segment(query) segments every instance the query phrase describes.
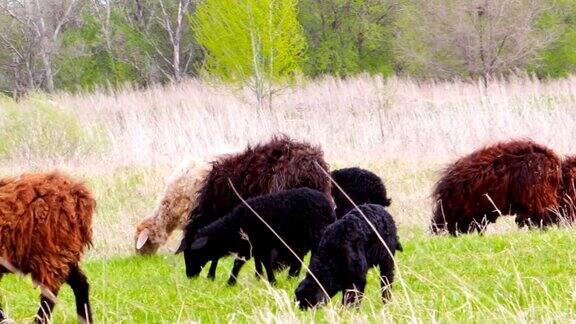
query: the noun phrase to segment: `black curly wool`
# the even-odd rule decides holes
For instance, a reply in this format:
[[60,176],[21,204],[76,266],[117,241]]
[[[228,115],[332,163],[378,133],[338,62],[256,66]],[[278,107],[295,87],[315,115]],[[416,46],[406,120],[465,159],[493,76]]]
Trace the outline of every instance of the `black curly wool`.
[[309,270],[314,274],[326,291],[328,297],[309,273],[296,289],[296,298],[301,308],[312,307],[332,297],[341,290],[343,293],[343,301],[345,305],[359,303],[366,284],[366,277],[368,269],[375,266],[379,266],[382,286],[382,296],[385,301],[389,296],[389,287],[394,277],[394,265],[393,256],[396,250],[403,251],[397,235],[397,229],[393,218],[381,205],[371,204],[365,204],[358,207],[374,226],[386,244],[385,247],[372,228],[357,209],[353,210],[327,228],[321,240],[317,253],[312,256]]
[[[381,205],[385,207],[390,205],[391,201],[387,196],[387,191],[382,181],[377,175],[370,171],[360,168],[354,167],[336,170],[331,173],[331,176],[341,189],[353,200],[356,205],[371,203]],[[337,186],[332,186],[332,193],[336,206],[336,215],[339,219],[355,207]]]
[[[247,200],[247,204],[252,207],[276,233],[275,235],[254,212],[242,203],[230,213],[198,231],[189,247],[190,259],[193,263],[189,264],[187,268],[195,271],[191,274],[196,276],[208,261],[231,254],[235,254],[240,258],[246,260],[254,256],[257,263],[261,262],[271,283],[275,281],[271,265],[278,255],[294,256],[278,238],[276,234],[280,236],[301,259],[310,250],[315,251],[326,227],[335,221],[335,216],[331,203],[324,193],[310,188],[297,188],[252,198]],[[229,283],[233,284],[242,264],[235,264],[233,271],[233,280]],[[297,259],[293,257],[289,264],[298,263]]]

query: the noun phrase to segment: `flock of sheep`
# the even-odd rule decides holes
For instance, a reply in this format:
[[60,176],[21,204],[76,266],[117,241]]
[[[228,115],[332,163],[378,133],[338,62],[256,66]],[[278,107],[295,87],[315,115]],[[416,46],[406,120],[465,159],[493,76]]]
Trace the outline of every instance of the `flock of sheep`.
[[[195,277],[210,262],[208,277],[215,278],[218,260],[229,255],[235,255],[234,265],[227,283],[234,284],[244,263],[253,256],[258,277],[264,273],[271,284],[275,282],[275,271],[286,268],[292,278],[299,275],[305,254],[311,251],[311,261],[306,275],[295,290],[295,297],[301,308],[315,307],[342,291],[344,305],[355,305],[360,302],[365,286],[368,269],[379,266],[383,301],[390,297],[389,289],[394,277],[394,252],[402,250],[394,220],[385,208],[391,204],[382,180],[372,172],[358,168],[347,168],[330,172],[321,148],[282,136],[240,152],[218,155],[204,161],[189,160],[180,165],[169,179],[165,195],[154,211],[137,226],[135,242],[138,254],[153,254],[164,244],[175,229],[180,228],[185,232],[177,253],[183,252],[187,277]],[[561,159],[552,150],[528,140],[498,143],[478,150],[456,161],[445,169],[433,192],[435,204],[431,227],[433,233],[447,232],[453,235],[475,231],[481,232],[501,214],[515,214],[519,226],[544,226],[574,220],[576,158]],[[79,321],[92,322],[88,281],[78,265],[83,252],[92,242],[92,216],[97,205],[88,187],[58,172],[23,175],[0,180],[0,277],[5,273],[31,274],[33,281],[41,287],[41,301],[35,322],[49,321],[58,291],[64,283],[69,284],[74,292]],[[6,318],[0,307],[0,322]]]

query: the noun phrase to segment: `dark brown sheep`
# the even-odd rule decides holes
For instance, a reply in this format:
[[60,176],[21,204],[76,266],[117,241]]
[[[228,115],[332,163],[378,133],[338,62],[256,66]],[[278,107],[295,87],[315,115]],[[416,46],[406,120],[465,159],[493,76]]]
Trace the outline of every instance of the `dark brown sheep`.
[[[206,178],[199,192],[198,205],[190,214],[188,223],[184,231],[184,237],[193,239],[198,230],[230,212],[240,201],[230,185],[230,181],[241,196],[245,199],[295,188],[306,187],[323,192],[333,205],[331,194],[331,185],[328,166],[323,157],[323,152],[320,147],[293,140],[285,136],[274,137],[267,143],[249,147],[243,152],[231,155],[221,160],[213,162],[212,170]],[[192,242],[184,239],[179,250],[184,251],[187,273],[189,277],[196,272],[191,269],[192,262],[189,247]],[[213,259],[211,265],[208,278],[214,278],[218,259]]]
[[567,222],[572,223],[576,217],[576,156],[571,156],[565,158],[562,163],[562,189],[560,195],[561,202],[560,215],[565,218]]
[[[92,217],[96,203],[90,191],[84,184],[77,182],[58,172],[25,174],[19,177],[1,180],[0,185],[0,276],[5,273],[15,272],[25,274],[31,274],[32,280],[42,288],[41,302],[35,322],[47,322],[55,303],[55,297],[63,283],[69,283],[76,297],[76,309],[80,321],[91,321],[91,313],[89,301],[89,286],[85,276],[79,267],[79,262],[85,248],[91,245],[92,235]],[[4,319],[4,315],[0,309],[0,322]]]
[[482,232],[487,224],[495,222],[500,214],[517,214],[516,221],[519,226],[529,225],[544,226],[558,222],[557,208],[560,196],[561,174],[561,160],[551,149],[528,140],[516,140],[500,143],[480,149],[456,161],[445,169],[433,192],[433,198],[435,203],[432,227],[434,233],[446,230],[453,235],[475,231]]

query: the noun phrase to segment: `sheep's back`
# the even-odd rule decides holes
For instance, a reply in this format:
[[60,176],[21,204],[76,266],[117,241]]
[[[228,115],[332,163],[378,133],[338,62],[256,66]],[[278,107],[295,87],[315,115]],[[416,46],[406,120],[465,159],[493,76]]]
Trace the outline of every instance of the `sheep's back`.
[[85,247],[91,244],[92,236],[92,215],[96,206],[95,200],[90,192],[83,184],[74,182],[67,177],[56,172],[51,173],[25,174],[0,188],[0,255],[10,266],[23,273],[32,273],[35,280],[50,288],[55,288],[61,284],[54,281],[66,279],[70,264],[78,263]]
[[[336,219],[331,204],[322,192],[309,188],[299,188],[261,196],[246,201],[274,231],[285,240],[300,245],[314,247],[318,244],[324,229]],[[237,212],[242,215],[241,227],[256,235],[269,241],[276,241],[276,237],[264,223],[246,205],[238,206]]]
[[[212,222],[230,212],[239,204],[240,200],[234,191],[235,188],[241,196],[246,199],[294,188],[308,187],[322,192],[331,200],[331,183],[327,174],[328,166],[323,157],[323,152],[319,147],[289,139],[288,137],[283,136],[274,138],[267,143],[248,148],[242,153],[226,155],[223,159],[213,162],[212,169],[206,178],[199,192],[198,205],[190,214],[185,236],[193,237],[198,229]],[[234,185],[233,189],[230,182]]]
[[[432,196],[436,205],[434,213],[434,223],[454,222],[460,217],[472,218],[478,214],[484,214],[493,211],[495,205],[499,208],[518,208],[525,209],[529,212],[541,213],[547,208],[555,206],[557,199],[557,189],[561,180],[560,159],[553,151],[546,147],[531,141],[520,140],[499,143],[481,149],[461,158],[446,168],[434,188]],[[486,193],[490,198],[486,198]]]

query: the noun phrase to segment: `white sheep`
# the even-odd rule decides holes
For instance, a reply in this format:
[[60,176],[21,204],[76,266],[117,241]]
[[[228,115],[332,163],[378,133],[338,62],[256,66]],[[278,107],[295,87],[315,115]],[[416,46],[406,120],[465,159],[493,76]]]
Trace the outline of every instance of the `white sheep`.
[[203,159],[187,158],[183,160],[167,179],[167,187],[164,196],[160,202],[148,217],[144,218],[137,226],[136,231],[136,253],[141,254],[154,254],[161,245],[165,244],[172,233],[176,228],[182,229],[188,220],[188,216],[191,210],[197,206],[197,193],[206,177],[212,169],[212,161],[220,160],[230,153],[217,154],[208,159]]

